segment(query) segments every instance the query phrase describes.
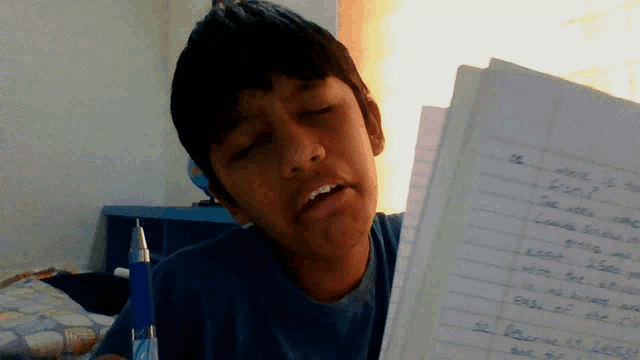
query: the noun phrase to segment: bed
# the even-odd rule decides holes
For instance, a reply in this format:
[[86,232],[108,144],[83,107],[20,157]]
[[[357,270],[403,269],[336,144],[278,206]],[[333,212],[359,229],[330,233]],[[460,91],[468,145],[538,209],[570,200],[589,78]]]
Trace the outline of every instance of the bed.
[[[5,270],[0,271],[0,359],[42,359],[73,360],[89,359],[117,316],[117,310],[102,311],[95,307],[91,308],[95,312],[89,311],[73,298],[85,302],[84,298],[76,296],[77,292],[71,287],[78,278],[85,278],[94,274],[67,264],[56,264],[52,266]],[[93,295],[92,290],[83,290],[84,297]],[[118,307],[124,306],[121,299],[125,294],[121,291]],[[122,280],[126,284],[129,280],[118,278]],[[67,293],[59,289],[67,289]]]

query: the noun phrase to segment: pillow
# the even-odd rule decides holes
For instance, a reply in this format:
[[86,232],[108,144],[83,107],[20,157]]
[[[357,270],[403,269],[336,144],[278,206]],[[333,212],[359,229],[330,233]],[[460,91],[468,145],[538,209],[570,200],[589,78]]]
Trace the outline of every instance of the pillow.
[[34,278],[41,279],[53,276],[60,272],[68,272],[74,274],[90,272],[87,270],[83,270],[69,263],[57,263],[53,264],[48,264],[47,266],[35,265],[21,266],[23,265],[8,267],[0,269],[0,289],[1,289],[13,283],[26,278]]
[[36,279],[23,279],[0,290],[0,358],[10,357],[16,359],[49,358],[59,358],[64,355],[81,355],[89,352],[106,334],[116,317],[112,317],[88,312],[64,293],[54,287]]

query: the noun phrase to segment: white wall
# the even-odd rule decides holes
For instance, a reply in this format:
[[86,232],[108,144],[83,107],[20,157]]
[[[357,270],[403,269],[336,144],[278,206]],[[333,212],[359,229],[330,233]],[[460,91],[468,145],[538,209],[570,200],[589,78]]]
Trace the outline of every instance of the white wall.
[[[98,226],[100,210],[106,205],[190,206],[192,202],[204,199],[204,194],[189,181],[186,171],[187,156],[177,139],[169,114],[170,82],[177,59],[193,26],[210,9],[210,1],[132,0],[95,1],[75,0],[1,0],[0,18],[6,27],[0,29],[0,191],[0,270],[67,262],[82,268],[99,269],[104,263],[103,227]],[[337,1],[281,0],[275,2],[287,5],[337,35]]]

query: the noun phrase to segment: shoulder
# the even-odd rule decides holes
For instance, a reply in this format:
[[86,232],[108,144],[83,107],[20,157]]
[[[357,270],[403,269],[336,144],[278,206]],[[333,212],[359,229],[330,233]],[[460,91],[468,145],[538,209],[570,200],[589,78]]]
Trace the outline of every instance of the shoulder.
[[386,238],[387,241],[393,242],[397,244],[399,241],[402,226],[402,222],[404,217],[404,212],[395,214],[388,215],[381,212],[377,212],[375,216],[372,230],[378,232],[380,237]]
[[[251,279],[247,264],[256,259],[252,251],[247,251],[247,244],[261,243],[255,240],[256,232],[238,228],[229,231],[216,238],[179,250],[154,266],[151,277],[154,296],[154,306],[160,354],[171,354],[165,358],[202,358],[204,342],[202,339],[204,328],[210,336],[221,336],[225,334],[225,316],[234,305],[234,300],[245,298],[251,284],[248,283]],[[131,323],[133,314],[130,299],[102,342],[96,354],[117,353],[131,355]]]
[[375,214],[371,232],[372,240],[381,244],[381,247],[390,261],[394,262],[396,254],[398,249],[404,213],[402,213],[387,215],[381,212]]
[[264,242],[256,240],[260,234],[252,227],[245,229],[239,227],[231,230],[217,237],[199,244],[193,245],[182,249],[172,254],[154,267],[152,277],[154,283],[161,287],[168,287],[185,292],[202,291],[203,284],[208,289],[212,288],[211,284],[215,284],[215,288],[222,289],[229,286],[238,290],[239,284],[246,284],[251,268],[257,266],[256,262],[263,253],[259,247]]
[[371,233],[371,238],[374,244],[374,249],[376,256],[376,268],[377,286],[386,289],[390,295],[395,268],[404,213],[387,215],[378,211],[374,218]]

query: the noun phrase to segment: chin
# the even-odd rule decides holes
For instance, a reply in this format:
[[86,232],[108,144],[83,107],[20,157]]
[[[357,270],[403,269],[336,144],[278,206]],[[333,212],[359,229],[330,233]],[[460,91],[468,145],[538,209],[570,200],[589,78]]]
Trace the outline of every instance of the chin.
[[328,247],[332,245],[338,247],[337,252],[347,252],[362,244],[362,242],[367,241],[375,214],[375,208],[362,212],[347,214],[335,214],[337,215],[329,228],[330,238],[334,240],[327,243]]

